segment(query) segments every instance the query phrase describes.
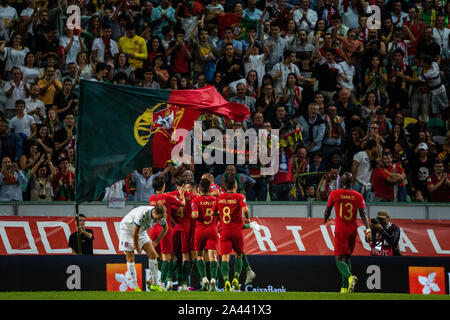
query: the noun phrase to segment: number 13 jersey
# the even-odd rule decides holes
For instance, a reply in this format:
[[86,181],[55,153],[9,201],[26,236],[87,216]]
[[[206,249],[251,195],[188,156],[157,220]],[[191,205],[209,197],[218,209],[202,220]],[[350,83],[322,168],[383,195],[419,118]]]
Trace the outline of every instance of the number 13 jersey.
[[336,219],[335,220],[335,230],[355,230],[357,226],[356,220],[357,218],[358,209],[365,208],[365,204],[363,196],[358,192],[353,190],[343,189],[337,189],[339,190],[334,190],[330,193],[327,205],[328,208],[334,206]]

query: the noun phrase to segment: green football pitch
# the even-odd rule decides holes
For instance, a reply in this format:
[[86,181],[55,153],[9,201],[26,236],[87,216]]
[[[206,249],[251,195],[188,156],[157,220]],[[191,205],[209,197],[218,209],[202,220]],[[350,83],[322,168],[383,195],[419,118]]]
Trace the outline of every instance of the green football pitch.
[[205,301],[210,300],[269,300],[450,300],[450,295],[419,295],[386,293],[360,293],[344,294],[328,292],[226,292],[203,292],[199,291],[179,292],[117,292],[95,291],[58,291],[50,292],[47,291],[43,292],[0,292],[0,300],[201,300]]

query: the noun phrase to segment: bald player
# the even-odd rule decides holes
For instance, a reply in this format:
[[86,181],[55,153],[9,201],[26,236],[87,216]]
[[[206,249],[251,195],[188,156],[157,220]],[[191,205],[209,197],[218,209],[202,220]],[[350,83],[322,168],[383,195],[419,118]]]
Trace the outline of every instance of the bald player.
[[334,251],[337,267],[342,277],[341,293],[349,293],[354,292],[356,283],[358,279],[351,272],[351,264],[350,259],[356,243],[357,233],[357,212],[359,211],[360,216],[363,223],[366,228],[366,241],[370,242],[371,238],[371,232],[365,212],[365,205],[363,197],[358,191],[351,190],[352,178],[351,173],[345,172],[342,177],[343,189],[334,190],[330,193],[326,209],[324,215],[324,224],[326,224],[330,216],[333,206],[334,206],[336,218],[335,221],[335,240]]

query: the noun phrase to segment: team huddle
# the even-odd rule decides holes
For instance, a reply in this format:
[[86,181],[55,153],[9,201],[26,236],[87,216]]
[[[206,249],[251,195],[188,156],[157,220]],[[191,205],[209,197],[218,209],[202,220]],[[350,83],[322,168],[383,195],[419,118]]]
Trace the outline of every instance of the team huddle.
[[[219,270],[224,280],[224,291],[240,291],[239,279],[245,264],[246,275],[245,284],[251,283],[256,276],[252,269],[244,252],[244,242],[243,229],[249,227],[250,215],[244,195],[236,193],[236,176],[230,175],[224,179],[223,189],[214,183],[213,176],[205,173],[197,186],[187,182],[181,176],[176,181],[177,191],[165,193],[165,175],[156,176],[152,184],[156,193],[149,198],[150,205],[134,208],[120,222],[119,250],[125,252],[128,271],[134,282],[136,292],[140,290],[137,280],[134,251],[147,253],[150,274],[146,281],[151,291],[170,291],[174,289],[174,274],[182,291],[188,291],[190,278],[194,266],[199,276],[202,291],[217,291]],[[235,255],[232,278],[230,276],[230,254]],[[158,256],[161,260],[160,279],[158,275]],[[220,268],[218,255],[221,256]]]
[[[244,251],[243,229],[249,226],[250,214],[244,195],[236,193],[236,175],[226,175],[222,189],[213,182],[213,177],[209,174],[204,174],[198,187],[188,183],[181,177],[176,180],[177,191],[165,193],[165,180],[164,175],[157,176],[153,183],[156,193],[149,198],[150,206],[144,206],[133,209],[122,220],[120,226],[120,250],[125,252],[128,270],[134,282],[136,291],[141,291],[137,282],[135,266],[134,249],[140,254],[144,250],[149,259],[150,274],[146,282],[151,291],[173,291],[174,272],[183,292],[187,290],[192,270],[191,262],[195,265],[200,278],[202,291],[217,291],[219,269],[224,281],[224,291],[240,291],[239,279],[245,263],[247,269],[245,284],[251,283],[256,276],[249,264]],[[352,275],[350,258],[354,250],[357,237],[357,211],[366,229],[366,241],[370,242],[372,235],[365,212],[365,204],[361,194],[351,189],[352,177],[351,173],[344,173],[342,177],[343,188],[331,192],[324,215],[324,224],[328,222],[333,206],[336,214],[334,255],[336,259],[336,265],[342,277],[341,293],[354,292],[357,280],[356,276]],[[235,254],[232,282],[230,282],[230,254]],[[158,256],[162,261],[160,279],[158,279]],[[219,253],[221,258],[219,267]]]

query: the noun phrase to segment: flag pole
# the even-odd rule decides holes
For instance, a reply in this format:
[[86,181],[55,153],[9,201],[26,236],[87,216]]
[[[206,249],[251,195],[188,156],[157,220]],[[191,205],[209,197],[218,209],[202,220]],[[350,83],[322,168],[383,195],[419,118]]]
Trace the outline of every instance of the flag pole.
[[79,163],[79,156],[78,154],[80,149],[79,146],[79,140],[78,138],[80,125],[79,127],[80,115],[80,108],[82,108],[83,103],[82,98],[83,100],[83,96],[81,92],[83,89],[84,80],[80,81],[80,98],[78,111],[76,117],[76,123],[75,121],[77,133],[75,139],[75,189],[74,187],[75,193],[75,217],[77,232],[77,238],[78,254],[82,256],[81,236],[78,231],[79,221],[79,192],[78,188],[79,180],[79,172],[80,168]]

